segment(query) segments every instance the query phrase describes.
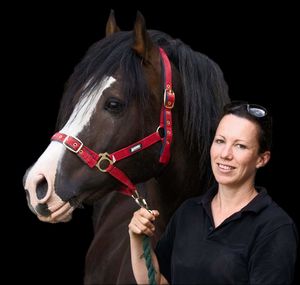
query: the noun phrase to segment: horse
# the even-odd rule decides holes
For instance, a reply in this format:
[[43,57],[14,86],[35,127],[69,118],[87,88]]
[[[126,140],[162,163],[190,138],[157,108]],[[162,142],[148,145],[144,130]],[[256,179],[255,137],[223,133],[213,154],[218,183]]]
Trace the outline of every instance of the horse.
[[57,120],[56,130],[48,146],[35,163],[25,171],[23,182],[29,208],[41,221],[50,223],[67,222],[71,220],[73,211],[85,204],[93,206],[94,237],[86,255],[84,279],[84,284],[134,284],[135,280],[131,269],[128,226],[132,213],[140,206],[148,206],[159,210],[161,214],[156,226],[156,233],[152,240],[154,247],[175,209],[187,198],[200,194],[213,183],[209,160],[209,149],[222,108],[229,100],[227,84],[219,65],[207,56],[194,50],[179,39],[175,39],[162,31],[146,29],[145,18],[138,11],[132,31],[122,31],[117,24],[112,10],[106,25],[106,36],[92,45],[75,68],[68,81],[62,98]]

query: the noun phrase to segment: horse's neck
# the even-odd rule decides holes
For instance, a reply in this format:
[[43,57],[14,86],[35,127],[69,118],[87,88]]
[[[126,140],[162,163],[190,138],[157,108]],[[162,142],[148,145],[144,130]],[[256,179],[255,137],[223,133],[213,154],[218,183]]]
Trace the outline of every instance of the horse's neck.
[[[130,260],[130,254],[128,229],[128,225],[133,214],[139,207],[132,198],[117,192],[113,192],[108,194],[100,200],[94,204],[94,212],[93,216],[94,222],[94,237],[86,256],[85,277],[85,284],[135,284],[135,280],[133,276]],[[154,247],[165,227],[167,221],[164,215],[164,207],[161,206],[159,191],[161,191],[160,186],[154,178],[142,184],[138,185],[139,194],[145,198],[150,208],[160,210],[161,214],[156,224],[156,232],[154,238],[151,239]]]
[[117,192],[111,192],[95,203],[93,216],[94,226],[94,237],[86,256],[85,267],[85,277],[84,284],[135,284],[135,280],[131,269],[129,244],[128,225],[134,211],[139,208],[132,198],[129,197]]

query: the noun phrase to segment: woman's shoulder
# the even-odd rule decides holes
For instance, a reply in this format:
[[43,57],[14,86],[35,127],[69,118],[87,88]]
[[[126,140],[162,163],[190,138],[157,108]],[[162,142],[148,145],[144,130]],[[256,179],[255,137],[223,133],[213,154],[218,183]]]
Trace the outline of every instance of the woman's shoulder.
[[268,193],[265,187],[255,187],[258,189],[259,193],[259,199],[260,207],[256,208],[262,210],[262,213],[270,219],[274,219],[275,220],[280,221],[283,223],[294,223],[292,219],[286,211],[276,202],[273,199]]
[[259,223],[265,226],[265,229],[274,230],[287,226],[294,228],[296,228],[295,222],[293,220],[287,212],[287,211],[282,208],[279,204],[272,199],[265,188],[260,187],[260,197],[255,206],[258,215],[257,216]]
[[265,214],[269,221],[269,223],[274,224],[275,227],[278,227],[286,225],[290,225],[295,226],[295,223],[289,214],[280,206],[273,200],[272,200],[271,204],[266,209]]

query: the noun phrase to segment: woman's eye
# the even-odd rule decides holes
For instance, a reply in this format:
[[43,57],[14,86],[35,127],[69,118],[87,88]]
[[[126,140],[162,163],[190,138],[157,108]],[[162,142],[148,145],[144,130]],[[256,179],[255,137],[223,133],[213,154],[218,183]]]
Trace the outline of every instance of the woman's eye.
[[222,139],[215,139],[215,142],[218,144],[220,144],[224,142]]
[[111,99],[107,101],[105,105],[104,109],[108,111],[116,114],[121,112],[124,108],[124,104],[118,100],[115,99]]
[[246,149],[246,146],[241,144],[237,144],[237,146],[236,144],[237,148],[244,149]]

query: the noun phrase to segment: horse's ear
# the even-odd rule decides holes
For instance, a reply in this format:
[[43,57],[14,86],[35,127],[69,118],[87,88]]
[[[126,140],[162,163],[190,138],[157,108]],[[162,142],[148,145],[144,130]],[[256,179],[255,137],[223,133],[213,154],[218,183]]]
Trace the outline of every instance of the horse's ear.
[[134,43],[132,47],[135,52],[142,58],[147,62],[151,61],[152,56],[158,52],[158,50],[154,45],[146,29],[145,21],[143,16],[138,10],[134,28]]
[[110,13],[106,26],[106,37],[107,37],[119,31],[120,31],[120,29],[116,23],[114,12],[114,10],[111,10]]

